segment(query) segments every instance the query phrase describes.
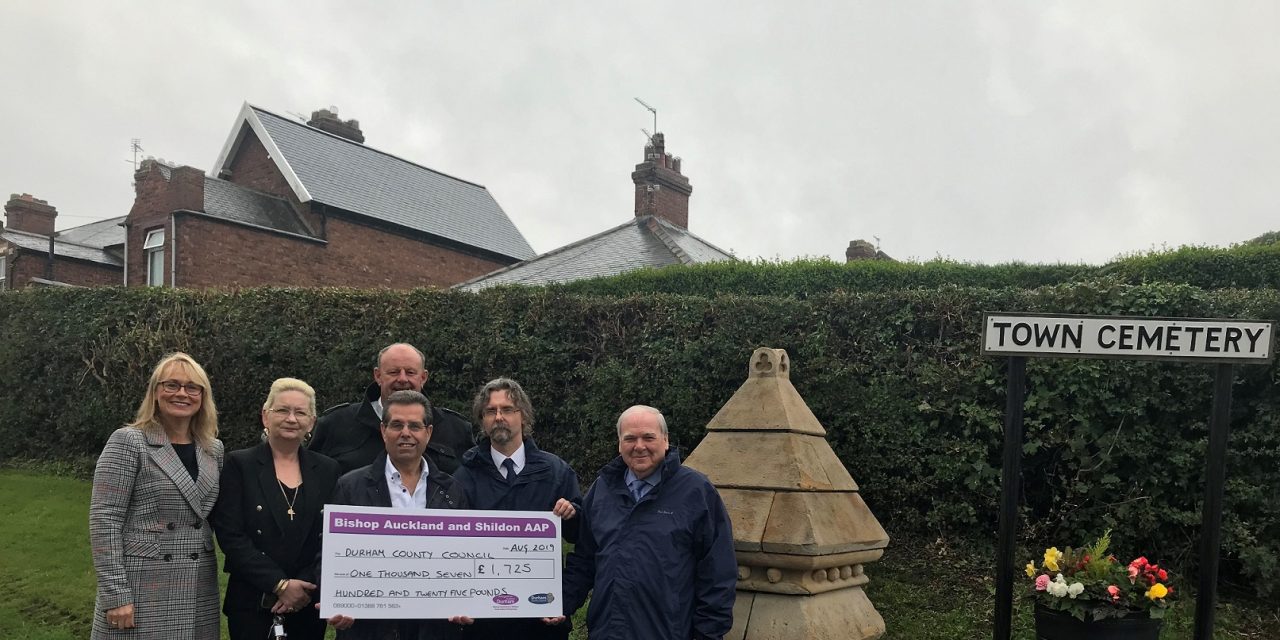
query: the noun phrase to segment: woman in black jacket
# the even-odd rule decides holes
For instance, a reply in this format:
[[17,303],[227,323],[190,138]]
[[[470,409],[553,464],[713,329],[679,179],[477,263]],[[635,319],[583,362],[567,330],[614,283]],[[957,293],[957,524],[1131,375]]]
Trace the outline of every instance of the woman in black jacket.
[[339,465],[332,459],[301,447],[316,422],[315,392],[307,383],[289,377],[274,381],[262,410],[264,443],[228,454],[221,478],[221,492],[211,520],[224,556],[229,580],[223,607],[232,640],[261,640],[267,636],[275,616],[282,616],[290,640],[320,640],[324,636],[325,622],[310,603],[315,599],[323,505],[329,501],[339,475]]

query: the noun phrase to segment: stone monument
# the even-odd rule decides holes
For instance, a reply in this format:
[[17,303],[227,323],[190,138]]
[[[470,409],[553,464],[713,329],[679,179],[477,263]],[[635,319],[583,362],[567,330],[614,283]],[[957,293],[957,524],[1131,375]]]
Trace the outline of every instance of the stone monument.
[[748,379],[707,425],[707,435],[684,463],[706,474],[722,496],[732,520],[738,575],[733,628],[726,640],[873,640],[885,634],[884,621],[861,588],[869,581],[862,565],[879,560],[889,538],[861,498],[858,487],[825,438],[826,432],[789,380],[789,356],[781,349],[757,348],[751,356]]

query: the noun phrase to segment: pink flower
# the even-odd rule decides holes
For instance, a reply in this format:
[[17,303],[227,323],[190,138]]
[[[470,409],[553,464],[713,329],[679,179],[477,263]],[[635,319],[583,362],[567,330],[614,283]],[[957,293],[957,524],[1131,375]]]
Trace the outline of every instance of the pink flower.
[[1107,591],[1110,596],[1114,602],[1118,602],[1120,598],[1120,589],[1115,585],[1111,585],[1107,587]]
[[1139,569],[1131,564],[1128,568],[1128,575],[1132,585],[1134,583],[1139,573]]
[[1042,574],[1038,576],[1035,582],[1035,589],[1038,591],[1045,591],[1050,581],[1049,575]]

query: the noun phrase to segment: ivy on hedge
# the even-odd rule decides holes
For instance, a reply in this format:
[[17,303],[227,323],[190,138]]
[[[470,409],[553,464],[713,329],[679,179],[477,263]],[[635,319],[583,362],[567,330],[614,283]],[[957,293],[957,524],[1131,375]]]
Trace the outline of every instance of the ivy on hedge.
[[[214,292],[161,289],[31,290],[0,295],[0,411],[1,461],[15,459],[71,460],[96,455],[107,435],[132,415],[151,366],[167,350],[187,350],[205,365],[212,377],[225,443],[235,449],[257,441],[259,408],[272,379],[289,374],[315,385],[322,406],[355,399],[370,379],[373,354],[390,341],[408,340],[428,353],[428,395],[439,404],[464,411],[474,391],[492,376],[512,375],[530,392],[538,412],[538,442],[568,460],[586,483],[615,452],[614,419],[630,403],[652,404],[667,413],[674,442],[688,451],[698,444],[705,424],[745,379],[748,355],[758,345],[787,349],[793,361],[792,381],[828,430],[828,439],[861,486],[874,514],[892,530],[989,540],[997,519],[1005,362],[977,355],[983,310],[1280,319],[1280,294],[1273,290],[1208,290],[1176,284],[1132,285],[1107,278],[1031,289],[957,287],[782,297],[649,295],[590,297],[559,290],[493,290],[480,293],[262,289]],[[1198,365],[1086,360],[1033,360],[1027,368],[1024,533],[1030,542],[1062,545],[1114,528],[1119,554],[1136,552],[1186,566],[1194,561],[1202,499],[1212,368]],[[1234,395],[1223,542],[1229,571],[1269,593],[1280,555],[1280,400],[1275,366],[1240,367]]]

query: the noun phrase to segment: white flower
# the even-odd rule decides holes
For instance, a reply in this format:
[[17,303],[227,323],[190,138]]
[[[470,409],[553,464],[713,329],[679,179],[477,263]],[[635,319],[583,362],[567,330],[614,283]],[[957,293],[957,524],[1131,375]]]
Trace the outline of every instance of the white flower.
[[1069,588],[1063,576],[1059,573],[1047,587],[1046,590],[1052,596],[1061,598],[1067,595]]
[[1072,584],[1068,587],[1067,592],[1070,598],[1074,599],[1084,591],[1084,587],[1082,583],[1078,582]]

